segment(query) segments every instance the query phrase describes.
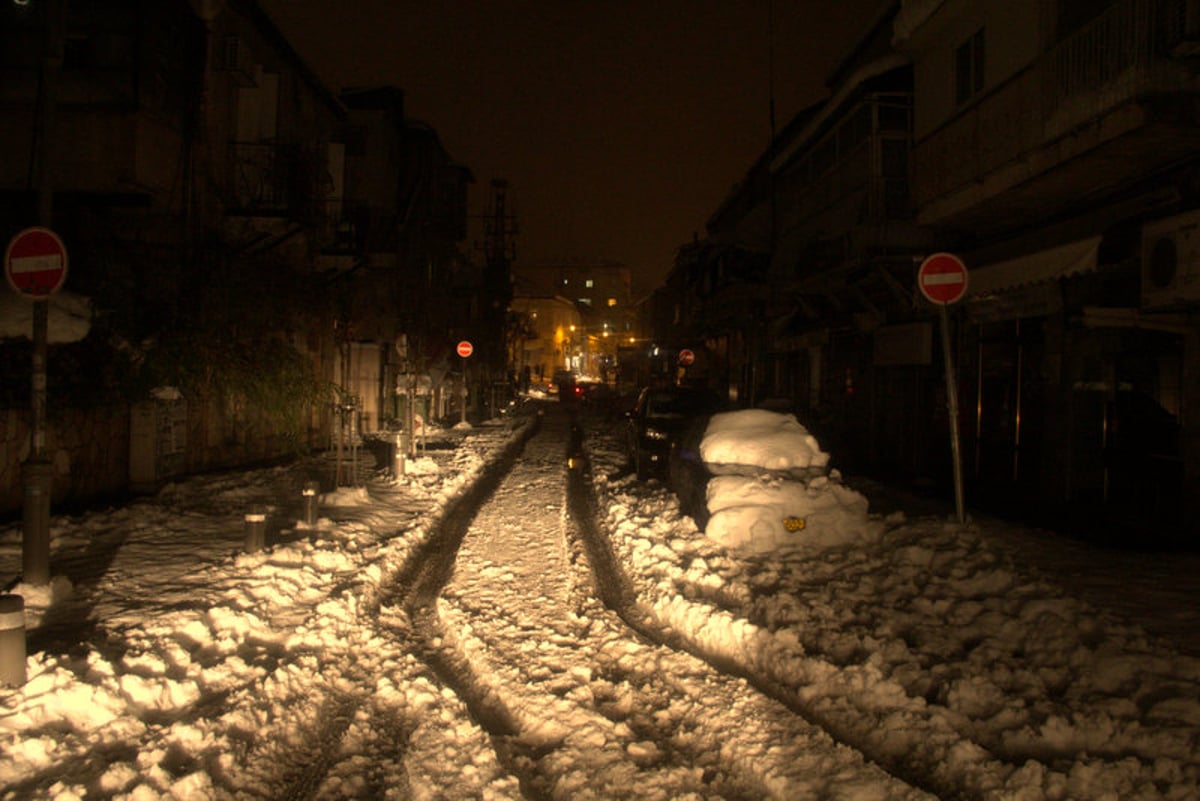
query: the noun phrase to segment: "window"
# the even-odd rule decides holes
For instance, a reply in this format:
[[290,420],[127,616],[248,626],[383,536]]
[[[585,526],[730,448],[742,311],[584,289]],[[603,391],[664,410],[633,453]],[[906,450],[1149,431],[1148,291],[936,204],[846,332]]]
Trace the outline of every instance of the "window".
[[608,297],[607,300],[607,307],[615,307],[617,304],[617,299],[614,297]]
[[964,104],[983,90],[984,84],[985,51],[984,44],[984,31],[981,27],[955,50],[955,102],[959,105]]
[[593,279],[586,279],[585,282],[585,287],[590,289],[594,287],[594,283]]

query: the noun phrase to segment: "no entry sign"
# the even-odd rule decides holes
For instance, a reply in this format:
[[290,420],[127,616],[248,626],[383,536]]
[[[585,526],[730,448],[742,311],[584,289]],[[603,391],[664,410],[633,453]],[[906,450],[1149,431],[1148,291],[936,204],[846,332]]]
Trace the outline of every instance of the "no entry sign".
[[968,271],[961,259],[951,253],[935,253],[924,260],[918,271],[918,286],[923,295],[931,302],[938,305],[946,305],[956,303],[965,295],[968,284]]
[[682,349],[678,355],[678,361],[680,365],[687,366],[692,365],[695,361],[695,353],[689,349]]
[[42,299],[58,291],[65,281],[68,263],[67,251],[61,239],[51,230],[39,226],[19,231],[9,242],[5,256],[5,274],[9,284],[19,295],[34,299]]
[[456,350],[457,354],[464,359],[472,355],[473,351],[473,346],[471,342],[464,340],[457,343]]

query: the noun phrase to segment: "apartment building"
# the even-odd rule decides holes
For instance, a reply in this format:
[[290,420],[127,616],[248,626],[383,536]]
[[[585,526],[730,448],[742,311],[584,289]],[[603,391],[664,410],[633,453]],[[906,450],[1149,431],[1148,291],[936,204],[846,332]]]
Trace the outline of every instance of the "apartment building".
[[912,58],[915,81],[913,196],[919,222],[934,233],[940,248],[960,253],[971,271],[969,292],[956,317],[969,442],[967,471],[985,498],[1038,497],[1049,511],[1066,508],[1068,518],[1111,521],[1184,523],[1200,480],[1200,345],[1196,313],[1200,295],[1200,252],[1193,243],[1200,196],[1200,119],[1196,102],[1200,88],[1200,8],[1185,0],[970,2],[905,3],[895,24],[895,44]]
[[[429,343],[445,334],[458,309],[470,309],[479,290],[457,249],[465,234],[467,169],[452,162],[430,127],[405,118],[398,90],[379,90],[342,99],[320,82],[254,0],[101,0],[0,5],[0,100],[6,119],[0,134],[0,223],[9,235],[31,224],[49,225],[63,238],[71,257],[65,291],[84,298],[93,310],[89,335],[79,342],[51,346],[48,451],[55,466],[54,501],[81,503],[137,485],[151,487],[177,473],[274,458],[330,443],[335,431],[350,426],[355,436],[386,424],[394,412],[400,341]],[[0,508],[21,508],[19,467],[28,437],[28,382],[14,379],[3,390],[4,437],[0,467]],[[414,286],[443,288],[457,303],[429,303],[439,315],[418,314]],[[0,341],[6,375],[29,375],[21,342]],[[357,135],[380,108],[390,114],[376,143]],[[387,172],[362,169],[372,159],[393,165]],[[356,213],[382,207],[383,213],[367,221]]]

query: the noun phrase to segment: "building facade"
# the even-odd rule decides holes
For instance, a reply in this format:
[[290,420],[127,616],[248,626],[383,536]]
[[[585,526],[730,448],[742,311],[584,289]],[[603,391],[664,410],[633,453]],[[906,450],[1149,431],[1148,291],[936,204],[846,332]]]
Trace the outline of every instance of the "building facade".
[[983,498],[1033,497],[1078,525],[1189,528],[1200,475],[1200,361],[1196,281],[1200,255],[1191,245],[1200,188],[1200,74],[1194,57],[1200,44],[1198,8],[1185,0],[1124,0],[1102,3],[1024,1],[906,4],[895,25],[895,44],[913,59],[915,90],[913,197],[921,225],[933,232],[940,248],[960,252],[972,272],[968,296],[956,315],[968,436],[967,469]]
[[[353,396],[355,435],[389,422],[398,339],[405,333],[428,340],[445,334],[455,311],[448,302],[430,304],[442,317],[419,317],[414,287],[453,287],[452,273],[467,273],[455,253],[465,235],[467,170],[450,160],[429,127],[395,116],[379,159],[355,133],[364,104],[344,103],[318,80],[253,0],[210,2],[175,0],[50,1],[0,6],[0,97],[7,119],[0,132],[0,222],[6,237],[31,224],[49,225],[63,238],[71,258],[65,290],[87,299],[93,311],[86,338],[50,347],[48,452],[55,466],[54,501],[73,503],[158,483],[177,473],[277,458],[331,442],[351,421],[344,401]],[[20,509],[19,464],[28,454],[28,379],[15,378],[4,388],[5,436],[0,476],[4,510]],[[0,340],[5,376],[29,376],[27,342]],[[353,213],[385,197],[392,199],[390,231],[362,224]],[[74,432],[104,428],[105,442],[83,442]],[[383,281],[391,293],[361,292],[363,284]],[[361,165],[389,161],[394,168],[375,174]],[[397,301],[370,305],[363,294]]]
[[[947,324],[957,381],[963,469],[969,502],[1000,510],[1020,507],[1042,521],[1088,530],[1192,536],[1200,478],[1200,278],[1196,228],[1200,203],[1199,12],[1188,0],[1116,0],[1112,2],[961,0],[916,0],[889,5],[830,76],[828,100],[804,111],[784,128],[710,220],[705,247],[737,247],[769,255],[769,272],[741,290],[764,301],[765,328],[756,332],[744,358],[754,379],[729,372],[743,403],[778,405],[796,411],[848,469],[911,481],[947,494],[953,478],[939,310],[916,289],[917,267],[932,252],[953,252],[970,270],[966,297],[948,309]],[[704,304],[705,258],[695,258],[695,242],[668,296],[700,323],[692,338],[718,338],[728,326]]]

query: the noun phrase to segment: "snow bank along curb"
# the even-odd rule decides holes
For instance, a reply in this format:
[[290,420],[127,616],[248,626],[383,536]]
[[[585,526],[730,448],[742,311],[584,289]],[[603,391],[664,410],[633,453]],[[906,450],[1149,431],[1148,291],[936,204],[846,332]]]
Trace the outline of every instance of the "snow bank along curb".
[[597,489],[608,512],[606,526],[620,562],[630,565],[641,605],[707,657],[737,665],[743,674],[846,743],[909,781],[940,796],[1033,801],[1090,798],[1192,799],[1200,786],[1196,752],[1200,704],[1192,700],[1200,683],[1200,661],[1158,648],[1142,634],[1016,569],[1010,558],[991,545],[983,527],[964,527],[933,519],[911,523],[900,516],[870,518],[879,535],[851,544],[825,543],[764,554],[720,545],[680,514],[677,500],[662,486],[637,484],[619,470],[620,449],[597,436]]

